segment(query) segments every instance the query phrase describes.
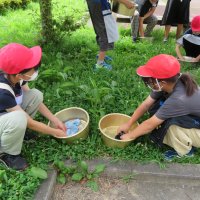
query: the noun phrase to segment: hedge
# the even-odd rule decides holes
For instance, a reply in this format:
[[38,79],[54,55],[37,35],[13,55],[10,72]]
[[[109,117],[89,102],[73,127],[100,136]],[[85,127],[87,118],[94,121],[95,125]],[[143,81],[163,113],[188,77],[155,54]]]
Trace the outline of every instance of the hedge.
[[25,8],[30,1],[31,3],[31,0],[0,0],[0,12],[2,13],[6,11],[7,9],[12,8],[12,9],[19,8]]

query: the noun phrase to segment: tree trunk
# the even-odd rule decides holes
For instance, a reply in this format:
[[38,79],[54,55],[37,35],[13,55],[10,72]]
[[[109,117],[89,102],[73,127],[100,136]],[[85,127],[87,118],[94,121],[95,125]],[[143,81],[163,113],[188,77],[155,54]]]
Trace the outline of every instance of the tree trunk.
[[54,39],[55,36],[53,27],[52,12],[52,7],[51,0],[40,0],[40,10],[41,16],[42,30],[43,42],[46,43],[49,41],[55,40]]

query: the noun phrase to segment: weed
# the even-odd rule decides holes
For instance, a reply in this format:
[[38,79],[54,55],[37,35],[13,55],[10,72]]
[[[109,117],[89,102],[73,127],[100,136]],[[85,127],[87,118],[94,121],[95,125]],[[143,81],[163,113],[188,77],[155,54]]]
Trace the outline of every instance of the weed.
[[98,191],[98,185],[95,179],[99,177],[100,174],[104,171],[105,167],[105,165],[103,164],[96,165],[94,170],[93,171],[89,171],[89,167],[87,163],[84,161],[79,161],[76,165],[70,166],[65,166],[64,162],[60,161],[55,161],[53,165],[55,165],[54,166],[58,172],[57,181],[62,184],[65,184],[67,181],[69,177],[70,177],[72,181],[79,182],[84,182],[88,183],[86,185],[95,191]]

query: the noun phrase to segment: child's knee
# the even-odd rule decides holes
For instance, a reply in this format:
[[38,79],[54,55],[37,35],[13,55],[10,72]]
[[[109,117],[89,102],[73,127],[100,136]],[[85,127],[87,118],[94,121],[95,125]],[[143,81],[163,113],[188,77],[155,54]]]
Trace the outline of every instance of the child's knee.
[[12,120],[13,129],[14,128],[19,129],[23,131],[24,130],[27,128],[27,116],[25,112],[23,111],[14,111],[14,115],[15,113],[16,115]]
[[37,89],[33,88],[35,89],[31,89],[31,91],[36,99],[37,99],[38,102],[41,103],[43,102],[43,93]]

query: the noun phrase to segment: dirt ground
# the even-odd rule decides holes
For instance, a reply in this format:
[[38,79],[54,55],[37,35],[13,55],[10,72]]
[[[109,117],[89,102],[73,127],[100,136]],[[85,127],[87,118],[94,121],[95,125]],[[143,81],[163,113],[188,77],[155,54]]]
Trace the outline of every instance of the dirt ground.
[[[117,179],[104,177],[102,179],[102,177],[97,180],[99,186],[99,190],[98,192],[94,192],[91,188],[87,187],[85,183],[81,184],[82,183],[69,182],[65,185],[63,185],[57,184],[54,191],[54,196],[53,194],[52,200],[65,200],[63,199],[72,200],[104,200],[119,199],[118,191],[123,190],[125,189],[126,185],[125,181],[121,179]],[[126,199],[126,195],[120,195],[120,199]],[[120,190],[117,189],[121,188],[120,189]],[[115,197],[118,196],[118,198]],[[113,190],[116,189],[118,190]]]
[[69,182],[65,185],[61,185],[57,184],[55,188],[54,194],[51,200],[162,200],[199,200],[200,193],[199,188],[199,182],[192,181],[189,184],[188,180],[184,180],[174,179],[170,181],[167,178],[166,180],[162,179],[157,180],[153,179],[140,180],[134,179],[134,175],[132,179],[126,182],[121,178],[114,178],[102,177],[98,179],[99,187],[99,191],[95,192],[89,188],[84,184]]

